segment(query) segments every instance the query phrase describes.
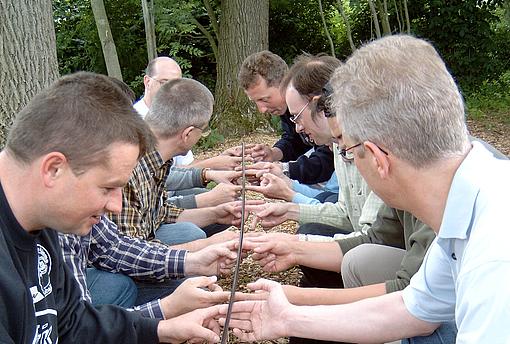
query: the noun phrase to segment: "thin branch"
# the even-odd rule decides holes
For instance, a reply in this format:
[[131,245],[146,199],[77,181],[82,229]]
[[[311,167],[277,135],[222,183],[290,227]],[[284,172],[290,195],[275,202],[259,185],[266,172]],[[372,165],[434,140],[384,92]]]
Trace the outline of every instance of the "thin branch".
[[218,47],[216,42],[210,32],[201,24],[200,24],[196,18],[192,17],[193,22],[205,36],[211,45],[212,50],[215,57],[215,60],[218,61]]
[[331,53],[333,57],[336,57],[334,49],[334,44],[330,35],[325,18],[322,5],[322,1],[320,0],[318,0],[320,12],[321,17],[326,35],[330,45]]
[[215,14],[213,9],[209,1],[210,0],[203,0],[204,5],[206,8],[216,39],[217,42],[219,39],[219,30],[218,21]]

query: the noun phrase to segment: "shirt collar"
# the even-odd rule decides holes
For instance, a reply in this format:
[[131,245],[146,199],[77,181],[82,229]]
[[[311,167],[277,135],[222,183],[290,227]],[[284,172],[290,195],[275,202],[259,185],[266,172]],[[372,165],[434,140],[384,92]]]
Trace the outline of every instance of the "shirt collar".
[[472,142],[472,148],[455,173],[449,192],[445,209],[439,232],[437,237],[444,238],[450,238],[467,239],[468,233],[473,215],[476,199],[480,190],[480,186],[485,174],[485,170],[488,166],[487,162],[491,159],[494,159],[491,153],[478,142]]

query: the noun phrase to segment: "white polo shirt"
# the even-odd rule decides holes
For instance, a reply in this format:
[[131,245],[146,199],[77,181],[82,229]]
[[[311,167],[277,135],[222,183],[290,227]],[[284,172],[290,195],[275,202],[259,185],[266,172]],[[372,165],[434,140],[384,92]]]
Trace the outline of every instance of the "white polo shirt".
[[508,198],[510,194],[510,160],[498,160],[478,142],[473,142],[473,147],[456,172],[449,192],[446,206],[438,236],[430,248],[420,269],[411,280],[410,284],[403,292],[403,298],[408,311],[419,319],[431,322],[442,322],[455,319],[458,330],[457,343],[510,343],[510,241],[510,222],[505,216],[510,213]]

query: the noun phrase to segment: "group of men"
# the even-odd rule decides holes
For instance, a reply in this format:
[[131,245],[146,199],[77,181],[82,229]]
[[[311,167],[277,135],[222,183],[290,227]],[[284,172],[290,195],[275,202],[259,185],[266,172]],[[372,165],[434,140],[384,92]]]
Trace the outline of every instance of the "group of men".
[[[267,271],[282,271],[299,264],[304,274],[298,288],[262,279],[248,286],[257,293],[236,295],[230,326],[241,340],[249,341],[290,337],[291,343],[319,341],[352,342],[387,342],[401,339],[413,343],[457,343],[506,342],[510,337],[505,325],[510,315],[506,290],[510,282],[510,256],[502,239],[509,226],[498,220],[504,212],[503,196],[510,191],[510,164],[468,135],[463,101],[458,88],[435,49],[427,41],[404,35],[381,38],[357,50],[344,64],[332,57],[303,55],[289,69],[282,59],[266,50],[248,56],[241,67],[238,82],[261,112],[280,116],[284,135],[274,146],[251,144],[246,151],[253,163],[248,173],[260,178],[260,185],[248,185],[248,189],[292,202],[274,203],[247,202],[247,208],[265,228],[292,218],[301,224],[296,235],[247,233],[243,247]],[[52,343],[61,342],[182,342],[187,340],[217,342],[227,311],[228,294],[216,285],[217,277],[229,273],[236,259],[237,233],[227,228],[242,223],[237,166],[241,159],[237,146],[215,158],[195,161],[190,149],[207,131],[213,105],[212,93],[196,80],[182,78],[180,68],[172,59],[163,57],[150,62],[144,79],[145,95],[134,107],[128,93],[108,77],[85,72],[65,76],[37,95],[15,118],[4,150],[0,153],[1,231],[0,244],[5,255],[0,267],[0,336],[10,342]],[[324,188],[309,195],[313,202],[299,202],[308,185],[332,181],[339,183],[337,193]],[[204,188],[212,179],[220,184],[210,191]]]

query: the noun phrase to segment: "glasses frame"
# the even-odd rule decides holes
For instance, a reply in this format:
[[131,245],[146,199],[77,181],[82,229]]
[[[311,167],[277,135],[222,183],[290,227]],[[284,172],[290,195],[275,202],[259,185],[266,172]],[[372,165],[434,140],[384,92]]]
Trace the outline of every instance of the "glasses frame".
[[[362,145],[364,143],[362,142],[347,148],[342,149],[339,151],[339,155],[346,161],[353,161],[354,159],[354,153],[350,151],[357,147]],[[376,145],[385,155],[389,155],[388,154],[384,149],[383,150],[380,146]],[[349,156],[346,154],[351,153],[352,155],[353,156],[349,155]]]
[[290,117],[290,121],[296,125],[299,118],[310,103],[310,100],[307,101],[307,102],[296,115]]
[[201,128],[197,126],[193,126],[193,128],[195,128],[201,131],[201,134],[200,134],[202,138],[205,138],[209,136],[211,132],[211,129],[208,124],[203,128]]
[[148,75],[149,79],[150,79],[157,82],[161,85],[162,85],[169,81],[169,80],[164,79],[162,80],[149,76]]

